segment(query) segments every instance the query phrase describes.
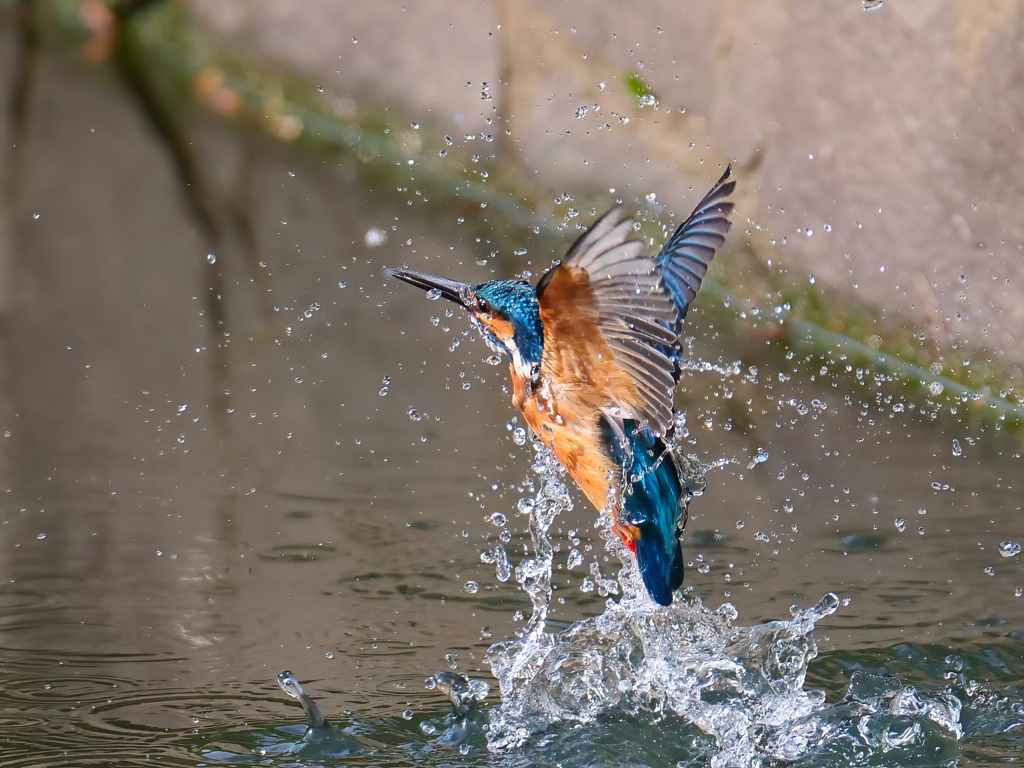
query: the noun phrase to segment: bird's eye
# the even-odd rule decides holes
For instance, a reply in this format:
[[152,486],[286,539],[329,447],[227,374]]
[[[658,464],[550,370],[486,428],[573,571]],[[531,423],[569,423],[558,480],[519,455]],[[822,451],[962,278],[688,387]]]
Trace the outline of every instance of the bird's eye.
[[489,302],[485,299],[478,297],[476,299],[477,310],[482,313],[491,313],[492,308]]

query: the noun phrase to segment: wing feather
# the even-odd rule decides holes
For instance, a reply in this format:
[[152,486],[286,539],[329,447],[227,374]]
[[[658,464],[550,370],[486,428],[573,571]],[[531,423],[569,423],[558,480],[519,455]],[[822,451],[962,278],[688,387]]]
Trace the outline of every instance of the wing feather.
[[[608,211],[572,244],[563,263],[567,267],[585,271],[600,331],[618,367],[635,383],[640,399],[640,418],[652,430],[664,435],[671,426],[673,394],[678,375],[681,323],[701,284],[717,249],[724,243],[733,204],[725,199],[734,188],[729,168],[667,242],[656,258],[641,257],[643,242],[630,239],[635,224],[620,204]],[[541,306],[545,305],[544,291],[555,270],[551,270],[538,283]]]
[[735,190],[735,181],[730,180],[732,167],[728,167],[722,176],[665,244],[655,260],[656,267],[678,310],[678,320],[680,324],[701,286],[708,267],[716,252],[722,245],[731,226],[729,218],[734,204],[725,199]]

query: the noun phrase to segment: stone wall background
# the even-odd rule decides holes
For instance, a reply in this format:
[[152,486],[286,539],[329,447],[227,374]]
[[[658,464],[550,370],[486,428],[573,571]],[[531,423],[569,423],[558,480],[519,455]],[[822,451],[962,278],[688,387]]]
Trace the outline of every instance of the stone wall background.
[[[1006,371],[1024,362],[1024,306],[1016,299],[1024,277],[1024,7],[1015,0],[890,0],[868,13],[857,0],[802,3],[783,0],[704,0],[683,5],[667,0],[631,4],[574,0],[547,4],[518,0],[364,3],[351,0],[190,0],[192,16],[242,54],[299,72],[345,104],[366,104],[433,123],[456,137],[493,131],[499,151],[516,156],[533,178],[555,194],[591,191],[636,202],[653,192],[671,213],[684,214],[728,159],[737,165],[752,252],[803,282],[812,274],[819,285],[875,310],[880,321],[895,312],[915,322],[934,348],[984,356]],[[635,71],[659,98],[659,107],[637,108],[622,81]]]

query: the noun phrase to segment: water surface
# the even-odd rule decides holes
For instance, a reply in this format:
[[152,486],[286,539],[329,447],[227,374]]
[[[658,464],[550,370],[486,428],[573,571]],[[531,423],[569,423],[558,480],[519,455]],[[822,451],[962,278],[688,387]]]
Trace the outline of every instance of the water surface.
[[[257,142],[250,156],[257,241],[273,292],[261,290],[235,240],[215,255],[226,268],[231,374],[213,379],[203,301],[206,253],[161,152],[122,100],[105,85],[56,67],[46,84],[31,157],[33,172],[16,225],[18,306],[11,332],[11,423],[0,541],[0,700],[6,765],[212,764],[220,760],[343,765],[716,764],[717,738],[670,712],[611,708],[586,721],[560,720],[508,753],[490,753],[480,731],[443,738],[452,722],[448,698],[424,680],[451,669],[492,684],[484,711],[500,704],[485,654],[494,642],[513,639],[530,614],[530,602],[513,579],[502,583],[480,555],[502,542],[515,566],[531,549],[518,501],[535,493],[531,448],[519,442],[501,367],[448,308],[386,280],[382,268],[401,264],[474,281],[514,264],[511,245],[492,267],[462,213],[379,189],[348,162],[296,157]],[[789,353],[725,333],[699,305],[687,320],[695,362],[678,400],[692,440],[683,446],[708,466],[706,491],[692,503],[686,541],[687,595],[712,610],[732,603],[737,629],[791,618],[790,605],[810,608],[830,591],[838,597],[835,613],[817,617],[804,687],[847,735],[859,716],[886,709],[893,721],[865,732],[895,734],[842,759],[876,765],[991,764],[1021,759],[1022,558],[999,544],[1023,541],[1020,442],[994,429],[968,427],[947,407],[907,398],[839,359],[809,368],[799,348]],[[551,633],[607,611],[590,563],[607,579],[618,571],[583,500],[552,521],[554,591],[546,629]],[[282,669],[292,669],[331,722],[368,751],[301,751],[303,713],[275,683]],[[229,163],[241,153],[236,138],[200,124],[199,135]],[[960,701],[955,730],[943,729],[928,702]],[[154,169],[144,190],[121,183],[139,163]],[[523,266],[539,272],[553,256],[528,244]],[[836,756],[810,749],[794,759],[825,766]],[[232,411],[222,420],[215,409],[225,395]],[[567,567],[571,549],[583,554],[583,565]]]

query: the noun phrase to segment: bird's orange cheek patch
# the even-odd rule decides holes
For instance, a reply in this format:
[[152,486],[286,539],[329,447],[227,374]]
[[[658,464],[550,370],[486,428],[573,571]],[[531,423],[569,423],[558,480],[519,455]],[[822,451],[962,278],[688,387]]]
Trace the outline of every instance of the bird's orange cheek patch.
[[499,318],[484,319],[485,323],[496,337],[501,340],[509,339],[513,336],[514,330],[512,323],[506,320]]

